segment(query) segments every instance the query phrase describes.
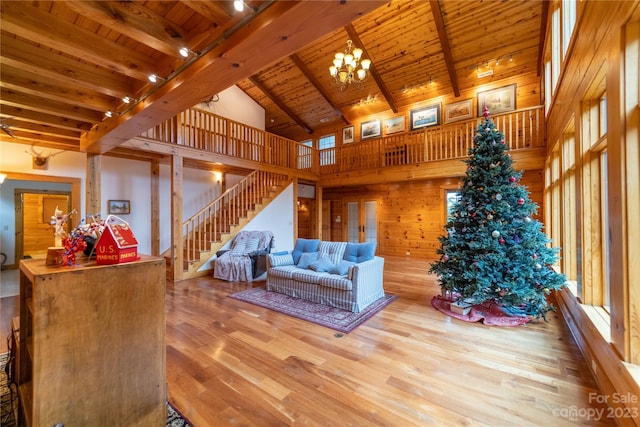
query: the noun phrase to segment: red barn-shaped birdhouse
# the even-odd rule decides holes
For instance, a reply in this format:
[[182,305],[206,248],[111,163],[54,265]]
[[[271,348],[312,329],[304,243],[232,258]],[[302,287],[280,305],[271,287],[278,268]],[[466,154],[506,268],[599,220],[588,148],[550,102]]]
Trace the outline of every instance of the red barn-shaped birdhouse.
[[137,247],[138,243],[128,223],[115,216],[109,216],[105,222],[105,227],[99,239],[96,244],[96,264],[100,265],[124,263],[134,261],[138,259]]

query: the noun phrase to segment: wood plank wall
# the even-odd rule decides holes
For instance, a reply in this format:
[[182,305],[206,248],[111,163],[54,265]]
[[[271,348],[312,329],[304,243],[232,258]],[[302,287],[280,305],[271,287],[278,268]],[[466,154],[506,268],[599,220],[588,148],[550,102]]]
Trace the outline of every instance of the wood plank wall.
[[[377,253],[383,255],[406,255],[408,251],[412,257],[432,259],[436,257],[436,249],[439,245],[438,238],[442,233],[445,222],[445,193],[447,189],[454,189],[458,187],[458,181],[455,177],[438,179],[386,184],[368,185],[355,187],[329,188],[323,189],[323,200],[330,202],[331,241],[346,241],[346,220],[344,208],[347,199],[352,200],[356,197],[366,200],[378,200],[377,220],[378,224],[378,246]],[[530,198],[539,205],[537,218],[542,219],[543,183],[542,170],[525,171],[521,182],[530,192]],[[337,216],[341,216],[341,222],[336,222]]]
[[[50,218],[55,212],[55,207],[58,206],[66,214],[68,211],[69,197],[64,195],[24,193],[23,198],[23,210],[24,214],[23,227],[24,244],[23,249],[23,254],[34,257],[47,254],[47,248],[54,245],[54,231],[53,227],[50,223]],[[45,203],[47,207],[54,206],[50,209],[44,210]],[[71,231],[68,223],[67,225],[67,232]]]

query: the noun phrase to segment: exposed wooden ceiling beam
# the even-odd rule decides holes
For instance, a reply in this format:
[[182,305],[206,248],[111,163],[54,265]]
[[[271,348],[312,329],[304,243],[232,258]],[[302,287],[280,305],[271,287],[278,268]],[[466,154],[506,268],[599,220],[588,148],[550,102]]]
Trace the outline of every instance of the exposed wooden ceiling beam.
[[375,62],[369,54],[352,24],[348,24],[345,28],[350,38],[356,46],[360,47],[363,51],[363,57],[369,58],[372,62],[369,71],[372,77],[373,77],[381,91],[383,96],[393,112],[397,114],[398,108],[394,98],[379,74],[376,69]]
[[253,85],[257,87],[262,92],[283,111],[309,134],[313,133],[313,130],[301,119],[276,96],[270,89],[265,86],[254,76],[250,76],[249,79]]
[[320,83],[310,71],[298,55],[294,53],[289,57],[293,62],[300,70],[303,74],[331,107],[341,118],[345,123],[349,124],[351,122],[347,119],[346,119],[339,107],[333,102],[327,92]]
[[38,96],[14,91],[6,88],[0,88],[0,97],[2,105],[8,105],[21,108],[25,108],[49,114],[57,114],[61,111],[65,111],[65,117],[75,120],[87,122],[95,122],[100,120],[103,115],[99,112],[80,107],[69,108],[68,103],[50,100],[46,100]]
[[379,6],[383,5],[385,1],[357,2],[317,2],[275,2],[254,18],[252,22],[227,35],[225,39],[197,58],[192,64],[173,79],[159,86],[142,101],[120,116],[100,122],[89,132],[82,136],[81,144],[84,151],[103,153],[140,134],[150,128],[201,101],[204,94],[218,93],[257,72],[269,64],[291,54],[330,31],[345,25]]
[[7,123],[12,131],[23,131],[37,134],[53,136],[58,136],[63,139],[67,138],[74,140],[77,144],[81,131],[76,129],[76,130],[63,129],[54,127],[47,124],[42,124],[13,119],[8,121]]
[[439,36],[440,42],[447,67],[452,87],[455,97],[460,97],[460,92],[457,74],[453,57],[451,51],[451,49],[440,7],[439,0],[430,0],[430,3],[435,25]]
[[[258,12],[253,9],[244,13],[238,13],[233,9],[232,2],[226,1],[181,0],[181,2],[206,19],[209,23],[205,26],[202,25],[191,28],[189,33],[186,37],[192,49],[197,49],[204,46],[211,40],[215,40],[234,27],[242,21],[247,19],[246,15]],[[260,9],[267,7],[269,3],[276,0],[269,0],[261,3]]]
[[88,131],[90,128],[90,123],[83,121],[77,121],[62,117],[56,113],[56,115],[33,111],[28,109],[2,104],[0,104],[0,117],[2,117],[10,120],[16,117],[25,122],[48,125],[57,128],[75,131]]
[[127,36],[134,40],[143,40],[145,44],[171,57],[180,58],[179,49],[185,46],[186,42],[183,35],[185,31],[163,17],[153,13],[141,3],[129,2],[110,2],[91,0],[84,0],[75,2],[68,2],[67,6],[79,14]]
[[[232,18],[235,16],[241,16],[241,15],[233,13],[231,2],[207,2],[200,0],[183,0],[181,1],[190,8],[210,21],[217,27],[221,26],[220,22],[225,22]],[[236,17],[236,21],[240,19]]]
[[133,89],[132,79],[119,77],[119,75],[108,70],[61,55],[43,47],[38,47],[23,41],[9,37],[2,37],[2,42],[0,46],[0,54],[3,64],[7,65],[36,74],[53,81],[94,91],[119,98],[132,93]]
[[50,47],[75,57],[83,59],[142,81],[146,81],[148,75],[157,71],[157,66],[148,56],[144,55],[94,33],[79,27],[26,2],[3,2],[0,20],[3,30],[11,32],[31,41]]
[[0,70],[2,77],[1,87],[28,94],[40,96],[43,98],[66,103],[71,105],[103,112],[112,109],[116,106],[116,99],[99,93],[89,92],[81,88],[70,90],[68,84],[64,85],[58,85],[50,80],[39,75],[30,73],[2,64]]
[[28,145],[36,145],[39,147],[44,147],[64,150],[79,151],[79,143],[77,139],[73,140],[42,134],[27,132],[17,130],[12,133],[16,136],[16,138],[12,138],[4,133],[5,132],[0,133],[0,141],[3,142],[18,143]]

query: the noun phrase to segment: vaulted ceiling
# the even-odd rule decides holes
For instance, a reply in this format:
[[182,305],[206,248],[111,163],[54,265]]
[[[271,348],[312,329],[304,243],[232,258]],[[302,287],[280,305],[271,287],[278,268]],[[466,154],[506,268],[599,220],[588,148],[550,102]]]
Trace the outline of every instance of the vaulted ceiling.
[[[63,149],[105,153],[155,125],[235,84],[266,109],[266,131],[299,140],[321,127],[341,127],[362,117],[390,110],[396,112],[413,104],[445,94],[457,95],[479,85],[477,73],[487,69],[494,72],[483,84],[539,70],[541,33],[545,24],[546,2],[519,0],[489,1],[409,1],[245,1],[245,11],[235,12],[231,1],[2,1],[0,14],[1,43],[0,50],[0,140]],[[371,74],[360,90],[350,87],[343,91],[331,84],[328,69],[335,52],[344,50],[348,38],[364,51],[363,56],[372,60]],[[161,77],[155,85],[148,81],[148,75],[154,73]],[[179,48],[190,48],[188,59],[179,55]],[[126,95],[134,100],[128,105],[121,100]]]

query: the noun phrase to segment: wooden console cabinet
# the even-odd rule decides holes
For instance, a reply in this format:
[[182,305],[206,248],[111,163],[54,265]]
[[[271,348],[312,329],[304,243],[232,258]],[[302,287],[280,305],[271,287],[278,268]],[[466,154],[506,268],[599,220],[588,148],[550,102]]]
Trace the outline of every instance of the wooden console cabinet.
[[143,255],[138,261],[117,265],[97,266],[93,260],[74,266],[47,267],[42,259],[20,260],[20,352],[18,364],[19,425],[51,427],[60,423],[66,427],[81,426],[160,426],[166,425],[165,259]]

